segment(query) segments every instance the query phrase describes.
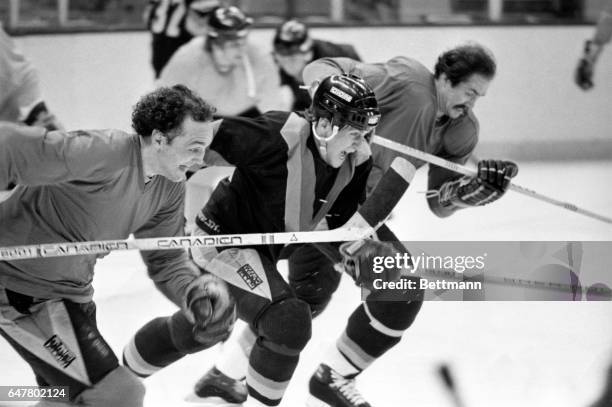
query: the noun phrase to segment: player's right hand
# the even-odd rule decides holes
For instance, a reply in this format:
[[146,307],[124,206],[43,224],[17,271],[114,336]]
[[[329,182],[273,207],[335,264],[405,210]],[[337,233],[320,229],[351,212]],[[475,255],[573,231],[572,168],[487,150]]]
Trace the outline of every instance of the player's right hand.
[[381,279],[384,281],[396,281],[400,278],[401,270],[394,266],[389,268],[385,267],[377,262],[378,268],[383,267],[379,272],[375,272],[375,266],[376,258],[395,257],[399,252],[390,243],[377,241],[370,239],[365,239],[353,242],[347,242],[342,244],[339,249],[342,256],[344,269],[354,280],[356,284],[371,291],[373,288],[373,283],[375,279]]
[[212,274],[204,274],[195,279],[187,288],[186,301],[186,309],[190,318],[194,324],[193,333],[196,340],[201,343],[210,346],[227,339],[231,333],[236,317],[235,302],[225,282]]
[[499,160],[480,160],[478,163],[477,175],[472,177],[466,176],[458,180],[446,182],[440,189],[439,197],[441,205],[451,205],[461,208],[486,205],[499,199],[504,195],[510,185],[511,179],[518,174],[518,167],[514,162]]

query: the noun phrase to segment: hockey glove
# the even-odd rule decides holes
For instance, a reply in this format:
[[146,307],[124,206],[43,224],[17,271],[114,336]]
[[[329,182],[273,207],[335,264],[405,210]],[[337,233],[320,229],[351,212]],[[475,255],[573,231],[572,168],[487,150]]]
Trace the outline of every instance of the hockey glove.
[[224,281],[211,274],[204,274],[195,279],[187,288],[186,301],[186,309],[190,318],[194,324],[193,333],[196,340],[201,343],[210,346],[227,339],[232,331],[236,318],[235,303]]
[[594,85],[593,80],[593,63],[588,60],[584,58],[581,58],[576,69],[575,74],[575,82],[581,89],[586,90],[592,89]]
[[584,53],[582,57],[579,61],[575,73],[575,82],[581,89],[586,90],[593,88],[594,84],[593,82],[594,68],[599,54],[601,50],[601,46],[590,40],[586,40],[584,48]]
[[439,190],[439,201],[442,207],[450,207],[461,208],[486,205],[502,197],[508,189],[511,179],[518,174],[518,166],[514,163],[509,161],[493,160],[482,160],[478,162],[478,175],[474,177],[467,176],[453,181],[449,181],[443,184]]
[[373,287],[373,283],[375,279],[380,279],[384,281],[397,281],[401,275],[401,269],[397,268],[395,260],[392,267],[388,268],[384,266],[382,258],[391,257],[395,258],[395,256],[400,253],[389,243],[376,241],[369,239],[352,242],[347,242],[342,244],[339,249],[343,259],[344,271],[352,277],[357,285],[372,291]]

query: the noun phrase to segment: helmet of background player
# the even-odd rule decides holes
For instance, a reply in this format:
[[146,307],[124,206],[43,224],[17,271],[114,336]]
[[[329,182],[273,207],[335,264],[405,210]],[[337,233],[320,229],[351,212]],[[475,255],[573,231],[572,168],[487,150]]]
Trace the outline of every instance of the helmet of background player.
[[207,37],[211,40],[221,42],[246,38],[249,32],[249,28],[253,23],[253,19],[249,17],[239,8],[234,6],[228,7],[219,7],[213,10],[208,19]]
[[310,51],[312,48],[312,40],[309,35],[307,25],[297,20],[293,19],[284,22],[278,27],[277,27],[273,42],[274,52],[281,55],[291,55],[297,53],[304,53]]
[[313,41],[309,35],[307,25],[297,20],[293,19],[285,22],[278,27],[275,34],[273,42],[273,55],[275,60],[281,69],[301,82],[301,77],[303,69],[313,58],[313,54],[312,49],[313,45]]
[[253,19],[245,15],[242,10],[234,6],[229,7],[218,7],[209,15],[205,46],[205,50],[211,53],[215,65],[218,71],[223,74],[231,72],[238,64],[240,64],[246,49],[246,38],[253,23]]
[[194,0],[189,5],[185,22],[185,28],[192,36],[200,36],[206,34],[208,25],[208,19],[212,11],[221,5],[219,0]]
[[348,155],[359,150],[363,141],[370,141],[371,135],[378,124],[381,116],[377,101],[373,91],[362,78],[352,75],[333,75],[322,80],[313,96],[313,100],[308,115],[314,123],[314,129],[313,134],[317,142],[321,156],[328,164],[335,168],[339,167]]

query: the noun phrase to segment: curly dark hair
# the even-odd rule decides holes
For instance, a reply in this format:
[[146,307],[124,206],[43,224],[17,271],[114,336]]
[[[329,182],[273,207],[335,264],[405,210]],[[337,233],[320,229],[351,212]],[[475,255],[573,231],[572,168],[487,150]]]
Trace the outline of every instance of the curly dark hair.
[[171,87],[162,87],[142,97],[134,107],[132,114],[132,127],[138,134],[144,137],[150,137],[154,129],[156,129],[166,134],[170,141],[176,135],[170,134],[180,126],[186,116],[190,116],[193,120],[203,122],[212,120],[215,108],[208,104],[199,96],[184,85],[175,85]]
[[474,43],[469,43],[454,48],[440,55],[434,69],[434,75],[437,80],[443,72],[454,86],[466,80],[473,74],[479,74],[491,80],[495,75],[496,71],[496,62],[491,52],[481,45]]

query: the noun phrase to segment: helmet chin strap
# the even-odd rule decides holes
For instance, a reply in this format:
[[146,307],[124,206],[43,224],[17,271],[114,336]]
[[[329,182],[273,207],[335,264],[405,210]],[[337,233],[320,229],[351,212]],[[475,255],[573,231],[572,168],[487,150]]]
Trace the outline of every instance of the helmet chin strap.
[[322,157],[327,163],[328,160],[327,153],[327,143],[331,140],[338,134],[339,130],[338,126],[332,124],[332,133],[330,137],[325,138],[318,135],[315,127],[315,123],[311,123],[313,135],[319,143],[318,147]]

